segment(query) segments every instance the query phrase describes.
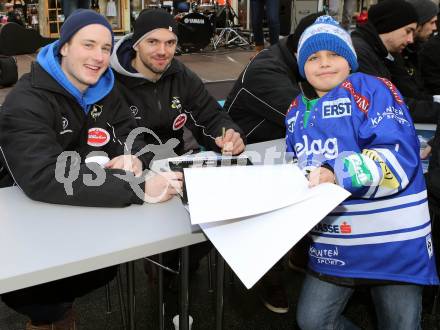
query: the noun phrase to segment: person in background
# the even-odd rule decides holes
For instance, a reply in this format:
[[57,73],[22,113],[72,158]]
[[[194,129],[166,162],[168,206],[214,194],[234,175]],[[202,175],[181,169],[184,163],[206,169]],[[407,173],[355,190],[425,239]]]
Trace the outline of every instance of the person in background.
[[420,59],[420,68],[422,79],[423,85],[427,92],[433,95],[440,95],[440,51],[439,53],[440,45],[440,35],[437,33],[424,43],[419,55]]
[[400,52],[394,52],[387,63],[391,74],[391,79],[398,89],[405,97],[409,97],[420,100],[436,101],[440,101],[440,96],[435,97],[424,88],[422,74],[420,70],[421,64],[419,57],[420,52],[423,48],[426,42],[433,34],[437,29],[437,15],[439,11],[438,5],[430,0],[407,0],[415,8],[418,18],[418,24],[414,34],[414,43],[409,44]]
[[[414,34],[417,28],[418,18],[415,8],[409,2],[397,0],[384,0],[375,5],[371,6],[368,12],[369,19],[367,23],[356,28],[351,34],[353,45],[356,51],[359,65],[359,72],[370,74],[376,76],[385,78],[393,82],[393,79],[390,71],[394,58],[392,54],[400,53],[410,44],[414,43]],[[405,101],[409,109],[411,115],[414,122],[421,123],[436,123],[440,112],[440,105],[432,100],[425,100],[405,97]],[[394,9],[399,7],[399,11]]]
[[[354,72],[358,69],[356,54],[349,34],[329,16],[322,16],[302,34],[298,47],[298,65],[300,73],[314,89],[318,97],[303,93],[295,98],[286,117],[286,139],[287,151],[292,153],[308,177],[311,188],[322,183],[338,184],[352,195],[310,231],[312,242],[309,252],[309,271],[306,275],[298,302],[297,320],[300,329],[359,329],[342,314],[349,299],[358,286],[369,287],[373,299],[379,329],[421,329],[422,286],[439,284],[431,236],[431,225],[426,196],[426,190],[419,154],[419,143],[410,115],[401,95],[393,84],[387,79]],[[394,116],[383,116],[384,109],[391,109]]]
[[14,9],[14,5],[11,3],[6,3],[5,6],[6,14],[7,18],[7,22],[10,22],[18,24],[22,26],[24,26],[23,20],[21,15]]
[[280,31],[279,4],[279,0],[251,0],[251,13],[252,31],[254,36],[255,46],[256,51],[258,52],[264,49],[264,40],[263,25],[264,13],[266,13],[266,17],[269,30],[269,39],[271,46],[277,43],[279,39]]
[[[144,181],[142,171],[148,161],[133,155],[143,150],[144,142],[134,139],[129,143],[129,134],[136,126],[135,118],[114,87],[114,76],[109,66],[111,51],[113,47],[113,35],[111,27],[104,17],[91,10],[79,10],[71,14],[62,26],[59,40],[42,48],[28,73],[22,76],[14,88],[7,96],[0,112],[0,187],[16,185],[31,199],[48,203],[100,207],[122,207],[147,201],[154,202],[165,201],[181,191],[181,173],[166,172],[152,175]],[[116,266],[3,294],[2,299],[6,305],[30,319],[26,326],[26,330],[40,330],[55,329],[76,330],[73,304],[76,299],[107,283],[115,276]],[[94,162],[87,164],[87,158],[96,154],[107,155],[108,161],[101,164]],[[86,177],[97,178],[94,182],[87,183]],[[35,240],[46,239],[43,235],[36,235]],[[68,185],[65,179],[72,177]],[[103,179],[100,184],[95,181]]]
[[367,7],[362,7],[362,9],[360,13],[356,16],[356,23],[358,26],[361,25],[365,24],[368,20],[368,11]]
[[63,12],[66,20],[70,15],[72,13],[77,9],[89,9],[91,4],[91,0],[61,0]]

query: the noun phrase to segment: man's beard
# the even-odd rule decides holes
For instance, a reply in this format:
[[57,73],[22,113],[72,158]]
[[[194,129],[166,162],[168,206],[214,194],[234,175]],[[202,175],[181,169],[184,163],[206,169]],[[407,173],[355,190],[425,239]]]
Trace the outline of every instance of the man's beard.
[[141,58],[143,65],[146,67],[151,71],[156,74],[161,74],[167,70],[171,63],[171,61],[162,69],[160,69],[160,70],[156,68],[151,64],[147,61],[145,61]]

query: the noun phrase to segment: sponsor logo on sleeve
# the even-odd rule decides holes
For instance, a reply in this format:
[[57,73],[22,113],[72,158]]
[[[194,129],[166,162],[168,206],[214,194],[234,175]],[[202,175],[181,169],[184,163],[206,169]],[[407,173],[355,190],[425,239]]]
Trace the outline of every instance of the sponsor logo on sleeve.
[[369,109],[370,103],[368,99],[364,96],[358,93],[354,88],[351,82],[347,80],[348,81],[343,82],[341,86],[350,92],[350,93],[353,97],[356,104],[359,110],[364,113],[367,114]]
[[67,129],[69,125],[69,122],[67,118],[65,117],[61,117],[61,121],[62,127],[63,130],[58,134],[62,135],[67,133],[71,133],[74,132],[70,129]]
[[433,245],[431,235],[428,235],[426,238],[426,246],[429,257],[430,258],[434,257],[433,256]]
[[385,78],[379,77],[376,78],[378,79],[385,84],[391,92],[394,98],[398,104],[402,104],[404,103],[397,90],[397,89],[392,82]]
[[181,102],[179,98],[179,97],[174,96],[172,97],[171,108],[176,110],[180,112],[181,112],[182,108]]
[[363,155],[353,154],[344,158],[344,164],[351,178],[352,186],[355,187],[361,187],[370,185],[373,180],[373,176],[362,156]]
[[352,112],[351,105],[351,100],[348,98],[338,98],[338,99],[330,101],[326,101],[322,103],[322,118],[326,119],[331,118],[337,118],[345,116],[351,116]]
[[69,123],[67,118],[63,117],[62,118],[62,126],[63,130],[64,130],[68,127]]
[[370,118],[371,123],[373,127],[373,128],[378,126],[384,119],[393,120],[397,121],[399,124],[407,126],[411,126],[409,122],[405,117],[404,112],[401,108],[396,108],[392,106],[388,106],[384,111],[380,113],[378,112],[375,117]]
[[298,117],[299,112],[297,111],[293,117],[287,119],[287,127],[289,132],[292,133],[294,132],[294,128]]
[[94,147],[100,147],[106,145],[110,140],[110,135],[105,129],[96,127],[94,128],[90,128],[88,131],[88,135],[87,144]]
[[135,119],[139,120],[137,119],[142,119],[140,118],[142,117],[138,116],[139,110],[135,105],[131,105],[130,108],[130,110],[135,118]]
[[380,181],[380,186],[393,190],[398,188],[399,187],[399,183],[394,174],[384,161],[380,156],[377,151],[369,149],[364,149],[361,153],[376,162],[378,162],[381,168],[383,176],[381,183]]

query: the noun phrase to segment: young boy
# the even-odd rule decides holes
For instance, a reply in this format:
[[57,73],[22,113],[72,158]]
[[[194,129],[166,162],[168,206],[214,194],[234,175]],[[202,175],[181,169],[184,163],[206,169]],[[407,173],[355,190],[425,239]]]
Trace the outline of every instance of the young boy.
[[287,131],[287,150],[295,155],[301,168],[310,172],[309,177],[311,187],[323,182],[336,183],[352,193],[352,197],[340,205],[310,232],[312,243],[309,250],[309,272],[305,279],[299,300],[297,315],[298,324],[303,329],[344,328],[356,328],[350,321],[341,315],[348,300],[357,285],[369,285],[376,310],[379,329],[416,329],[420,327],[422,286],[439,284],[431,240],[431,228],[426,196],[426,189],[418,155],[419,145],[408,110],[396,88],[389,80],[360,73],[349,74],[358,68],[356,55],[349,35],[330,16],[321,16],[301,36],[298,48],[298,64],[300,73],[314,89],[318,97],[312,100],[302,93],[293,101],[286,119]]

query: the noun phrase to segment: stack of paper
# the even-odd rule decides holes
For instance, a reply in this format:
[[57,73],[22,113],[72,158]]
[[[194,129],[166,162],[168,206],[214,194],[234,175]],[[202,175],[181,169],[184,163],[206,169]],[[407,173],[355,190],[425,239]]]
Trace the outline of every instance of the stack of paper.
[[260,278],[312,228],[345,199],[350,195],[347,191],[333,184],[322,184],[313,188],[308,188],[308,182],[298,167],[291,164],[275,165],[199,168],[189,168],[184,170],[192,224],[199,224],[216,248],[247,288],[251,288]]

